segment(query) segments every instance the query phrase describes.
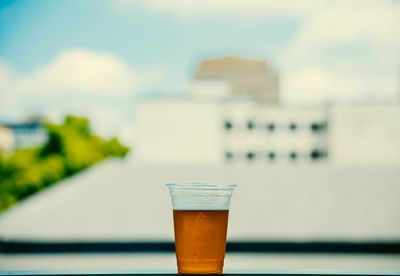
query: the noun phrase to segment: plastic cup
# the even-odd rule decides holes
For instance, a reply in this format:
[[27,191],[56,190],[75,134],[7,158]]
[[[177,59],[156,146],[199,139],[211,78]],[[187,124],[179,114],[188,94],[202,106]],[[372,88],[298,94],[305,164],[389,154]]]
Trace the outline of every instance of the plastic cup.
[[225,255],[227,227],[230,203],[233,190],[236,185],[183,184],[167,184],[170,190],[172,202],[174,223],[175,243],[178,271],[179,273],[192,274],[209,274],[222,273]]

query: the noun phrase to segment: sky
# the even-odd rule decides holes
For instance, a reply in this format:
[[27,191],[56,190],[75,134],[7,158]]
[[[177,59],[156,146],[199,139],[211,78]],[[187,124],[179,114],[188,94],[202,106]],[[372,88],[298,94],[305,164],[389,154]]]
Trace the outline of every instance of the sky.
[[62,1],[40,0],[0,0],[0,121],[19,121],[32,114],[43,114],[57,120],[68,114],[88,116],[97,132],[108,136],[116,135],[127,141],[131,140],[135,106],[140,100],[158,96],[182,96],[186,94],[197,65],[201,59],[231,55],[266,59],[268,63],[280,76],[282,103],[294,105],[316,105],[332,102],[355,101],[398,101],[400,94],[400,1],[370,0],[301,0],[297,1],[265,0],[195,0],[191,1],[169,0],[77,0]]

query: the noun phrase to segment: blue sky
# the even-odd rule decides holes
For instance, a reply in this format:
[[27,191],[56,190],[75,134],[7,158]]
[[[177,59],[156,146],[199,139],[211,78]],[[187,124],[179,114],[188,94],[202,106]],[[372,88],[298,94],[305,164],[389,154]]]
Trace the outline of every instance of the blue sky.
[[[197,64],[202,58],[226,55],[235,55],[265,58],[281,76],[282,98],[285,104],[319,104],[331,101],[360,101],[381,100],[392,101],[399,98],[400,52],[400,1],[356,1],[305,0],[301,1],[255,0],[217,1],[143,0],[86,0],[54,1],[47,0],[25,1],[2,1],[0,3],[0,120],[18,120],[31,113],[43,113],[53,117],[59,117],[66,113],[75,113],[89,116],[102,132],[120,134],[130,125],[134,107],[138,99],[156,94],[181,95],[187,93],[187,87]],[[91,76],[83,80],[82,73],[91,71]],[[111,120],[117,120],[122,123],[116,124]]]
[[202,17],[185,19],[175,17],[168,14],[154,14],[144,7],[138,6],[131,8],[129,12],[119,11],[113,1],[92,1],[88,0],[80,1],[56,1],[40,0],[35,2],[29,1],[11,1],[3,10],[2,24],[0,40],[0,53],[3,59],[9,62],[19,71],[29,71],[41,64],[48,62],[63,50],[76,47],[80,47],[113,53],[136,67],[161,66],[182,70],[182,75],[188,75],[190,70],[202,56],[212,56],[230,54],[239,54],[263,57],[267,55],[273,57],[284,46],[299,27],[299,21],[294,18],[267,18],[254,22],[244,22],[222,16],[212,16],[206,20]]

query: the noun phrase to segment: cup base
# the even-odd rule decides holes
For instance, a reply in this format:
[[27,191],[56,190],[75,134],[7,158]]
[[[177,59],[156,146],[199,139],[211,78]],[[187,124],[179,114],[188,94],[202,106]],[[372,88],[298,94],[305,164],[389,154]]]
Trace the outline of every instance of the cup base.
[[218,274],[223,272],[223,264],[224,260],[211,260],[207,261],[185,260],[179,260],[177,261],[178,267],[178,273],[183,274]]

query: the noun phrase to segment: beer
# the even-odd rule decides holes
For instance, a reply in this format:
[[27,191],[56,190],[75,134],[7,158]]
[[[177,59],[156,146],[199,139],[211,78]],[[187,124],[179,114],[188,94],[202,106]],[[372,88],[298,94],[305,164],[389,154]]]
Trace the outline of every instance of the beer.
[[232,184],[214,184],[192,183],[184,183],[182,184],[167,184],[170,191],[173,210],[176,252],[178,271],[180,273],[195,274],[209,274],[222,273],[225,254],[228,218],[231,196],[236,185]]
[[225,254],[227,227],[229,210],[173,210],[175,238],[176,255],[179,273],[201,274],[206,273],[222,273]]

